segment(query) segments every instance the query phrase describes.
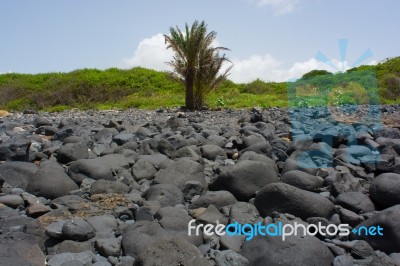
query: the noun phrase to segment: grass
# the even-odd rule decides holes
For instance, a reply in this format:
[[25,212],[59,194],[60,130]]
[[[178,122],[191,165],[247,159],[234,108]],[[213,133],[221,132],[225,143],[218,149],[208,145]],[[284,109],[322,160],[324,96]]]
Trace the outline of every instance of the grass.
[[[145,109],[154,109],[184,106],[184,85],[171,78],[168,73],[137,67],[129,70],[124,70],[113,68],[105,70],[89,69],[76,70],[68,73],[48,73],[35,75],[10,73],[6,74],[0,74],[0,109],[11,111],[16,110],[34,109],[52,112],[57,112],[73,108],[106,110],[107,109],[124,109],[133,107]],[[245,84],[235,83],[229,80],[224,81],[221,86],[207,97],[206,104],[211,108],[247,108],[256,106],[263,107],[310,106],[352,104],[361,104],[366,102],[394,104],[400,103],[400,57],[386,60],[375,66],[361,66],[350,70],[345,73],[330,74],[325,71],[314,71],[307,73],[298,81],[290,83],[265,82],[259,79]]]

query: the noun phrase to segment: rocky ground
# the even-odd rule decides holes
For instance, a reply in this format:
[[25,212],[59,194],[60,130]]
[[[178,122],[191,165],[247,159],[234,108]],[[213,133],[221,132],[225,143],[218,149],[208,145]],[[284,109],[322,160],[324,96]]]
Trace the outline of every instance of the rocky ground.
[[[173,110],[141,111],[137,110],[115,111],[69,111],[51,114],[30,112],[6,114],[0,113],[0,143],[0,265],[96,265],[221,265],[320,265],[400,265],[400,139],[400,106],[365,107],[355,110],[351,106],[339,109],[325,108],[235,110],[192,112]],[[385,235],[364,237],[352,233],[348,236],[290,236],[284,242],[280,237],[256,236],[248,242],[244,236],[188,235],[188,222],[194,218],[198,224],[258,223],[311,224],[350,224],[350,229],[380,225]]]

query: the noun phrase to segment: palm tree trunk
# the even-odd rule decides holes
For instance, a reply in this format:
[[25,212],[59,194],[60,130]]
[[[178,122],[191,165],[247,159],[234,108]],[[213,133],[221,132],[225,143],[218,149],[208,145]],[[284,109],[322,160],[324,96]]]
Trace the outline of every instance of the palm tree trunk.
[[193,68],[189,68],[187,74],[185,78],[186,96],[186,103],[185,101],[186,107],[187,109],[192,110],[194,109],[194,70]]

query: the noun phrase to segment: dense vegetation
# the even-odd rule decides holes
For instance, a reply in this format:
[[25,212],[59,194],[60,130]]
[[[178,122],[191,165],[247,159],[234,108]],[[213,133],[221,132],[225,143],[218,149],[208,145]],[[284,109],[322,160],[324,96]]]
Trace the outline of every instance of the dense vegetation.
[[[56,111],[71,108],[79,108],[83,109],[92,108],[103,109],[136,107],[154,109],[163,107],[184,106],[185,90],[183,84],[171,78],[168,73],[137,67],[129,70],[111,69],[104,70],[88,69],[78,70],[67,73],[50,73],[33,75],[12,73],[0,75],[0,109],[11,110],[38,109],[50,111]],[[400,103],[400,57],[386,60],[375,66],[362,66],[348,70],[347,73],[307,75],[295,82],[289,83],[281,83],[265,82],[259,79],[246,84],[237,84],[229,80],[225,80],[216,91],[208,96],[206,103],[211,108],[221,107],[234,108],[259,106],[263,107],[278,106],[287,106],[289,101],[289,105],[324,105],[376,103]]]

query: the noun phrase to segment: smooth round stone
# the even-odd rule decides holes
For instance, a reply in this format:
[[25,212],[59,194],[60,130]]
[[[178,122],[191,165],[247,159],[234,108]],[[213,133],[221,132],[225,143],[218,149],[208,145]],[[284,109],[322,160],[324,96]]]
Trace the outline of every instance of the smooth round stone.
[[78,241],[85,241],[94,237],[95,236],[95,232],[93,227],[89,223],[84,220],[80,218],[75,218],[77,219],[68,220],[65,222],[62,228],[62,234],[65,238]]

